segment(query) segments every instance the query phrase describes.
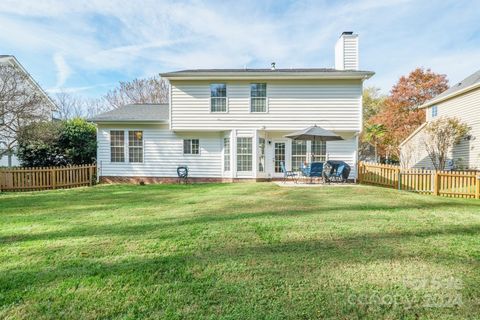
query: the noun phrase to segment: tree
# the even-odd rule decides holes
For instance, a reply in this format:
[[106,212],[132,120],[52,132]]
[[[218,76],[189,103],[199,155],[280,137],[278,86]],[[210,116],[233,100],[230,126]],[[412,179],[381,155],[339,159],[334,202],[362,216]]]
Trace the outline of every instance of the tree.
[[436,170],[444,170],[448,154],[455,144],[459,143],[463,137],[464,137],[469,133],[470,129],[467,125],[461,122],[458,118],[441,117],[428,123],[425,127],[426,136],[424,141],[426,150]]
[[127,104],[131,104],[154,103],[159,104],[168,103],[169,95],[169,91],[167,82],[159,77],[153,77],[145,79],[134,79],[133,81],[125,82],[120,82],[118,87],[108,92],[104,97],[105,100],[111,108],[117,108]]
[[8,64],[0,64],[0,142],[3,142],[0,146],[0,156],[8,153],[10,160],[17,142],[17,135],[21,127],[34,121],[50,119],[51,114],[48,98],[34,86],[31,80],[27,74],[17,66]]
[[378,154],[378,145],[381,140],[382,137],[386,134],[386,130],[384,125],[380,124],[373,124],[366,127],[364,136],[364,140],[370,144],[374,147],[375,157],[375,161],[379,163]]
[[392,89],[389,96],[385,101],[385,106],[379,113],[371,118],[371,123],[383,124],[386,129],[386,133],[382,139],[379,146],[379,151],[388,158],[392,156],[398,157],[399,153],[398,145],[425,121],[425,110],[416,108],[420,105],[433,98],[448,88],[448,81],[445,75],[437,74],[433,72],[429,69],[417,68],[406,77],[402,76],[397,83]]
[[375,87],[368,87],[363,90],[362,102],[363,108],[363,126],[362,135],[360,136],[359,157],[364,160],[372,157],[372,154],[375,154],[375,159],[377,159],[377,150],[372,150],[373,145],[369,139],[366,140],[366,128],[372,125],[370,119],[380,112],[384,108],[386,96],[380,93],[380,89]]
[[67,160],[58,143],[58,141],[63,129],[63,122],[57,121],[45,121],[43,122],[34,122],[21,127],[18,133],[18,150],[17,155],[23,166],[32,167],[57,166],[62,166],[68,164]]
[[75,118],[70,120],[65,121],[59,139],[59,147],[62,151],[68,163],[73,165],[90,164],[94,162],[96,157],[96,127],[92,124],[81,118]]
[[362,102],[363,108],[363,119],[365,127],[371,118],[379,113],[383,108],[385,104],[385,100],[388,97],[380,93],[380,88],[374,87],[368,87],[363,90]]
[[18,137],[18,156],[23,166],[33,167],[89,164],[95,161],[96,149],[96,129],[94,125],[87,122],[84,119],[76,118],[71,120],[63,121],[37,122],[29,124],[21,128]]
[[100,113],[105,112],[111,109],[110,105],[103,99],[86,98],[62,91],[61,91],[55,95],[55,101],[57,105],[57,111],[54,116],[58,119],[65,120],[76,118],[88,118]]

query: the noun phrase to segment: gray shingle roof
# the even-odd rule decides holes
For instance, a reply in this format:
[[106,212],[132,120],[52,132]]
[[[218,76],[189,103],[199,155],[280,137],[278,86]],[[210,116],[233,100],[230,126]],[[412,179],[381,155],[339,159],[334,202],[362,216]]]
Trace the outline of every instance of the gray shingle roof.
[[434,98],[434,100],[440,99],[453,93],[461,90],[475,84],[480,82],[480,70],[479,70],[461,81]]
[[192,69],[182,70],[165,73],[165,75],[170,74],[195,73],[211,72],[214,73],[226,73],[237,72],[246,73],[251,72],[255,73],[260,72],[270,73],[270,72],[274,73],[293,72],[342,72],[349,73],[353,72],[364,73],[370,71],[350,70],[339,70],[332,68],[277,68],[273,70],[270,68],[240,68],[236,69]]
[[125,105],[121,107],[95,116],[88,120],[94,122],[163,122],[169,120],[169,108],[168,104],[132,104],[128,105]]

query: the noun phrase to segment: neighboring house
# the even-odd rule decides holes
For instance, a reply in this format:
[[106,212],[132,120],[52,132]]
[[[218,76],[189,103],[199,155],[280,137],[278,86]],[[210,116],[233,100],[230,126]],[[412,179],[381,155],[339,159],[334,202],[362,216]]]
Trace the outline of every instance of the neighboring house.
[[[35,110],[37,118],[42,118],[46,120],[52,120],[53,111],[57,108],[55,104],[41,87],[25,69],[13,55],[0,55],[0,65],[10,65],[17,69],[22,74],[26,75],[28,90],[33,90],[43,97],[44,103],[38,106],[39,107]],[[2,117],[0,120],[0,167],[5,166],[18,166],[19,164],[18,158],[16,157],[15,153],[5,153],[7,145],[15,145],[14,137],[16,132],[8,128],[9,118],[11,116],[7,111],[6,114],[2,113]],[[0,107],[5,111],[3,103],[9,103],[9,101],[0,101]],[[15,119],[14,117],[9,119]]]
[[[315,160],[333,159],[346,161],[352,168],[351,179],[356,178],[358,136],[362,129],[362,85],[364,80],[369,78],[375,73],[358,70],[358,36],[350,32],[342,34],[336,46],[335,63],[336,69],[320,68],[276,69],[274,63],[270,69],[224,69],[186,70],[162,74],[170,83],[170,105],[128,105],[90,119],[98,124],[98,157],[99,175],[103,181],[168,181],[177,176],[176,168],[184,164],[189,167],[189,175],[197,180],[220,181],[233,181],[239,179],[250,179],[263,180],[282,176],[280,162],[285,161],[287,169],[297,170],[314,150]],[[284,135],[315,124],[343,136],[343,141],[313,143],[286,139]]]
[[433,165],[425,149],[425,127],[427,123],[441,116],[452,117],[456,117],[471,127],[470,134],[454,147],[449,157],[447,168],[464,169],[480,169],[480,70],[479,70],[433,99],[419,107],[426,109],[426,122],[401,143],[400,147],[401,161],[402,166],[408,168],[419,168],[432,169]]

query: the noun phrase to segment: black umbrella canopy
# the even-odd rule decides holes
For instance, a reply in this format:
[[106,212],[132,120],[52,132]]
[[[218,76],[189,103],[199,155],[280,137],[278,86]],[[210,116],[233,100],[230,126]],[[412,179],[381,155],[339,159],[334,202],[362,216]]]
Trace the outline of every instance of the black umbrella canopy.
[[316,125],[304,129],[284,136],[295,140],[305,140],[332,141],[345,140],[340,136],[339,136],[333,132],[320,127]]

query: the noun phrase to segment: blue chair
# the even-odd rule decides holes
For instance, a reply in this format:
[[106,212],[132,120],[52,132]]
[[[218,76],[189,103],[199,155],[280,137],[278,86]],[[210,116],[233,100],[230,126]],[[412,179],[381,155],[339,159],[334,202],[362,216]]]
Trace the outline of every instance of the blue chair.
[[312,163],[307,166],[302,165],[300,169],[304,178],[310,178],[310,182],[314,178],[320,178],[322,177],[323,167],[323,162],[315,162],[313,163]]
[[297,174],[293,171],[287,171],[285,165],[285,164],[282,160],[280,163],[281,171],[283,172],[284,176],[283,180],[284,184],[286,182],[288,178],[292,178],[292,180],[296,183]]

